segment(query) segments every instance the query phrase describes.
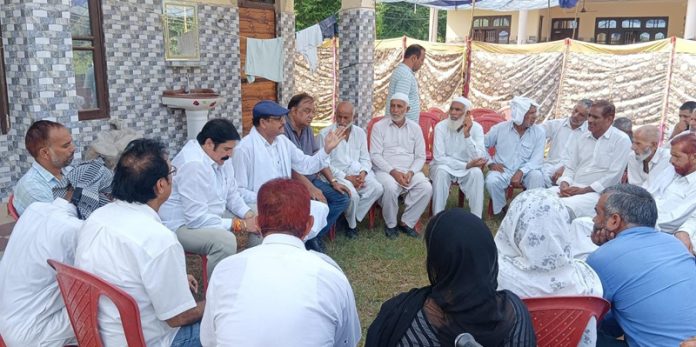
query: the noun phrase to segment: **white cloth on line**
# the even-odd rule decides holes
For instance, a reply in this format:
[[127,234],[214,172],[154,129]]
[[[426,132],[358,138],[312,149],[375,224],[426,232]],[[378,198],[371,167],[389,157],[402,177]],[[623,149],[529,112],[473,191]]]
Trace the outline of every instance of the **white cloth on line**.
[[268,39],[261,39],[247,38],[246,60],[245,65],[245,71],[248,83],[253,83],[256,76],[265,78],[272,81],[279,82],[284,82],[284,60],[283,43],[282,38]]
[[313,72],[316,70],[318,62],[317,49],[323,42],[323,38],[320,25],[316,24],[300,31],[296,32],[296,42],[295,40],[296,51],[304,56],[308,63],[310,71]]

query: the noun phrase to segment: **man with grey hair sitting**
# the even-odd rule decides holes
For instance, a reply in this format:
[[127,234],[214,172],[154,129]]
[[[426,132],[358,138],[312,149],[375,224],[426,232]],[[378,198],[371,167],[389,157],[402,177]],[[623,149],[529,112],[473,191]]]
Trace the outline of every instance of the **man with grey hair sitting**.
[[566,118],[548,120],[542,123],[545,130],[547,140],[549,144],[548,155],[544,162],[542,169],[548,186],[555,184],[557,179],[563,174],[565,163],[568,158],[568,149],[587,128],[587,120],[592,101],[588,99],[581,99],[574,107],[570,116]]
[[484,134],[482,126],[472,120],[470,112],[473,106],[469,100],[463,97],[455,97],[451,103],[448,115],[448,119],[437,124],[434,131],[433,161],[430,170],[430,177],[433,183],[433,194],[432,213],[436,214],[445,209],[450,190],[451,183],[455,181],[468,200],[471,213],[481,218],[483,209],[484,190],[484,180],[482,169],[487,162],[487,156],[484,144]]
[[632,152],[629,158],[627,167],[628,183],[643,187],[655,197],[661,195],[674,178],[675,173],[674,168],[670,162],[670,151],[658,145],[660,136],[658,127],[651,125],[645,125],[636,130],[632,139]]
[[0,330],[5,343],[10,346],[59,346],[76,344],[72,327],[56,281],[55,271],[46,263],[50,259],[73,265],[76,245],[76,237],[86,218],[97,208],[107,203],[111,192],[112,175],[100,159],[82,163],[66,174],[62,178],[52,190],[55,200],[51,202],[35,202],[26,209],[15,226],[0,265]]
[[[603,191],[596,205],[592,240],[600,247],[588,257],[587,262],[598,274],[603,284],[604,296],[611,304],[611,309],[599,326],[598,346],[612,345],[645,346],[677,346],[682,341],[696,334],[696,301],[688,300],[696,286],[696,263],[693,256],[674,237],[657,231],[654,227],[657,220],[657,208],[654,198],[644,189],[633,184],[611,186]],[[624,335],[624,341],[617,341],[616,337]]]

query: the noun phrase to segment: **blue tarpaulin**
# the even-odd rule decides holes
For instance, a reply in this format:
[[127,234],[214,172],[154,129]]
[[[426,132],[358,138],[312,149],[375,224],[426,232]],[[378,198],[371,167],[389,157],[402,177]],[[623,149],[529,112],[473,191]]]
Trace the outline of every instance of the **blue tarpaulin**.
[[[577,4],[578,0],[492,0],[476,0],[475,8],[484,10],[507,11],[529,10],[542,9],[549,7],[555,7],[560,6],[564,8],[572,8]],[[433,8],[448,10],[464,10],[472,8],[472,0],[376,0],[379,2],[385,3],[402,2],[406,2]]]

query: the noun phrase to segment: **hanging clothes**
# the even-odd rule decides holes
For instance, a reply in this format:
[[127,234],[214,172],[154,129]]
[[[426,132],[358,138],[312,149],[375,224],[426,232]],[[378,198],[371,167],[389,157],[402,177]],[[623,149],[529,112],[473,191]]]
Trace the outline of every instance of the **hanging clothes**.
[[328,39],[332,38],[336,36],[338,31],[337,24],[337,18],[335,14],[331,16],[326,18],[318,23],[321,29],[322,35],[324,39]]
[[266,78],[271,81],[280,82],[284,82],[284,74],[283,70],[284,60],[283,43],[282,38],[266,39],[261,39],[247,38],[247,44],[245,70],[248,83],[253,83],[256,76]]
[[311,73],[316,70],[318,61],[317,52],[317,47],[321,45],[323,41],[322,31],[319,24],[311,26],[296,33],[296,51],[304,56],[308,63]]

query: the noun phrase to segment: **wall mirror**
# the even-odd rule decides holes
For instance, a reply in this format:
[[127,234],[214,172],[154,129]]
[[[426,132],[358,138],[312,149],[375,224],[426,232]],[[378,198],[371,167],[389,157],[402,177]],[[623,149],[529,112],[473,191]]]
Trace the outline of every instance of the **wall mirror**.
[[199,34],[197,4],[178,1],[164,1],[163,6],[165,57],[166,61],[200,61]]

